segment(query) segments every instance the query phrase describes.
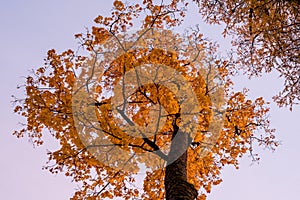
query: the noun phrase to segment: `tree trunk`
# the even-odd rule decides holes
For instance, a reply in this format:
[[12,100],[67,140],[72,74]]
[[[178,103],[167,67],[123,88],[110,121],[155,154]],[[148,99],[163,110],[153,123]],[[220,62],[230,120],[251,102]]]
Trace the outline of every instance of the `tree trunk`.
[[175,132],[172,142],[170,151],[168,155],[168,159],[166,168],[165,181],[166,200],[193,200],[197,197],[198,193],[194,186],[187,181],[187,158],[188,138],[188,134],[184,133],[178,132],[177,133],[178,129],[173,132]]

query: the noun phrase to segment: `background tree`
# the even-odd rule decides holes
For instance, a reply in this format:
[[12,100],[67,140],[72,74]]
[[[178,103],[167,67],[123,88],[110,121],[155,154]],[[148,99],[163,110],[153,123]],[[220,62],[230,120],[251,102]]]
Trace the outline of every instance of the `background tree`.
[[[256,141],[271,148],[275,145],[273,132],[266,117],[268,111],[263,100],[259,98],[254,102],[245,99],[246,91],[234,93],[230,91],[230,65],[225,61],[215,60],[213,45],[204,40],[199,32],[193,31],[189,36],[193,39],[195,54],[188,50],[181,53],[156,48],[160,43],[156,44],[150,49],[147,44],[140,44],[140,37],[125,43],[120,42],[122,38],[122,32],[129,28],[133,17],[139,17],[144,10],[143,32],[139,34],[143,36],[153,30],[178,25],[185,12],[176,1],[168,5],[155,5],[150,1],[145,1],[143,5],[125,5],[119,1],[115,1],[111,17],[98,17],[94,20],[98,25],[92,28],[92,33],[75,35],[93,59],[88,56],[79,56],[70,49],[58,55],[54,50],[50,50],[44,66],[36,70],[35,74],[27,77],[25,101],[16,106],[15,111],[26,117],[27,123],[24,129],[14,133],[20,137],[26,133],[36,145],[42,144],[42,135],[47,128],[53,136],[60,141],[61,148],[54,152],[49,152],[49,161],[54,163],[46,167],[54,174],[64,169],[66,176],[72,176],[75,182],[81,182],[82,188],[74,194],[74,199],[91,198],[89,199],[121,197],[128,199],[134,197],[141,197],[145,199],[184,199],[205,198],[205,193],[210,192],[211,186],[221,183],[220,171],[224,165],[231,164],[238,166],[238,158],[248,152],[252,153],[252,142]],[[182,112],[179,101],[174,93],[167,88],[156,84],[145,85],[138,88],[134,94],[123,96],[117,107],[112,108],[108,91],[115,88],[122,75],[140,65],[149,63],[167,65],[179,72],[188,80],[196,94],[197,100],[202,103],[196,107],[197,111],[197,130],[194,135],[189,135],[188,124],[183,123],[183,118],[186,113]],[[113,109],[121,115],[120,120],[129,124],[135,123],[145,128],[152,119],[148,117],[152,106],[164,107],[166,114],[160,118],[165,118],[166,122],[162,129],[152,131],[152,135],[146,135],[142,132],[137,133],[137,137],[132,137],[130,130],[124,132],[111,117]],[[209,83],[217,78],[225,82],[224,97],[227,103],[221,106],[226,108],[224,114],[223,127],[217,135],[216,140],[212,142],[207,133],[212,124],[209,123],[218,110],[212,107],[211,98],[214,91],[210,90]],[[119,43],[115,52],[122,50],[121,56],[116,58],[114,62],[102,63],[97,63],[97,57],[103,50],[103,46],[110,38],[115,38]],[[82,134],[88,136],[98,127],[89,119],[94,119],[106,135],[101,138],[98,134],[97,142],[90,146],[84,144]],[[137,169],[142,162],[146,167],[146,174],[143,185],[143,191],[139,191],[130,184],[136,180]],[[84,106],[80,103],[74,107],[74,95],[79,94],[81,100],[84,96],[80,89],[90,90],[90,86],[98,93],[94,96],[87,96],[92,103]],[[112,164],[104,163],[96,157],[103,149],[115,151]],[[104,75],[98,81],[105,80],[104,84],[90,85],[97,66]],[[137,153],[153,152],[152,162],[148,163],[150,157],[136,156]],[[261,137],[254,134],[257,128],[262,128],[266,135]],[[124,44],[129,45],[141,45],[141,49],[123,48]],[[172,156],[180,151],[180,155],[172,162],[167,163]],[[96,112],[96,118],[85,118],[88,113]],[[174,47],[180,47],[180,41],[174,41]],[[165,143],[169,143],[169,151],[164,149]],[[120,109],[124,104],[128,104],[126,109]],[[123,165],[118,167],[119,162],[123,159]],[[118,149],[123,149],[121,158]],[[159,128],[159,120],[155,127]],[[110,145],[104,142],[111,141]],[[208,148],[208,152],[202,153]]]
[[195,0],[199,8],[199,12],[203,15],[208,23],[215,24],[225,23],[224,36],[232,36],[232,44],[236,47],[237,61],[241,69],[250,76],[258,76],[264,73],[269,73],[274,70],[278,72],[280,76],[284,78],[284,89],[274,97],[275,102],[280,106],[288,106],[292,109],[293,104],[298,104],[300,99],[300,54],[300,17],[299,13],[300,7],[300,2],[297,0],[270,0],[258,1],[248,0],[226,1],[213,0],[207,1]]

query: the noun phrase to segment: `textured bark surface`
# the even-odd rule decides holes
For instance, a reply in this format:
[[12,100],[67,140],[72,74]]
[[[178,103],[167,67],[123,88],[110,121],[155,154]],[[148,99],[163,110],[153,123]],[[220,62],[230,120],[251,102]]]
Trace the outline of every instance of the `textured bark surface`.
[[[166,200],[194,200],[197,196],[197,191],[194,186],[187,181],[187,158],[188,138],[188,134],[178,132],[173,135],[176,135],[176,139],[173,139],[172,142],[171,149],[168,156],[168,161],[166,169],[165,180]],[[174,162],[174,158],[178,158],[175,160]]]

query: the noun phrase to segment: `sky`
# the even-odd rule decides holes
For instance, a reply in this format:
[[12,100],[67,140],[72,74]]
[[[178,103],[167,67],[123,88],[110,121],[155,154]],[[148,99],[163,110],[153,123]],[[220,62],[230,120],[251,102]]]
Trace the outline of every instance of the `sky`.
[[[55,150],[57,146],[56,140],[46,136],[45,143],[42,147],[34,148],[27,138],[19,139],[12,135],[12,131],[20,128],[19,122],[25,121],[13,113],[13,108],[11,95],[22,97],[22,92],[16,89],[17,85],[21,85],[32,69],[41,66],[48,50],[54,48],[60,51],[70,48],[74,50],[77,46],[77,42],[72,35],[85,31],[85,27],[90,27],[97,14],[107,15],[111,9],[112,1],[91,0],[83,1],[76,0],[52,1],[29,0],[25,1],[18,0],[0,1],[0,62],[1,75],[0,82],[1,97],[0,104],[0,131],[1,135],[0,140],[1,163],[0,168],[0,199],[16,200],[20,199],[31,200],[50,200],[54,199],[59,200],[69,199],[77,186],[63,175],[53,175],[41,168],[47,160],[46,150]],[[276,134],[282,145],[274,153],[263,149],[257,149],[261,158],[259,164],[251,162],[251,158],[246,156],[240,160],[241,165],[239,171],[232,167],[227,167],[222,171],[223,183],[213,188],[208,200],[227,199],[235,200],[242,199],[247,200],[260,199],[269,200],[294,199],[299,198],[300,174],[298,169],[300,165],[299,145],[300,137],[300,128],[299,124],[300,114],[300,108],[296,107],[292,112],[284,108],[280,109],[272,102],[270,115],[272,127],[276,128]],[[254,98],[262,96],[269,101],[282,87],[282,80],[274,73],[257,79],[249,80],[242,76],[235,78],[236,88],[240,89],[244,87],[250,88],[249,97]],[[210,27],[201,23],[200,16],[196,15],[193,8],[194,12],[190,12],[186,21],[183,26],[193,26],[200,22],[200,27],[205,35],[219,42],[223,50],[230,48],[230,43],[221,36],[222,27]]]

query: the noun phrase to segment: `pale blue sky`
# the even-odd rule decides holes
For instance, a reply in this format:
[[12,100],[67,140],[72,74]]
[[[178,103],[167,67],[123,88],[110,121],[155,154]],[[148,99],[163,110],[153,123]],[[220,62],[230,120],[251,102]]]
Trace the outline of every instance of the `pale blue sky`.
[[[0,146],[1,150],[0,181],[0,199],[16,200],[21,199],[30,200],[51,199],[63,200],[68,199],[74,191],[75,185],[62,175],[53,175],[41,169],[47,159],[46,149],[55,150],[56,141],[48,137],[44,147],[33,149],[26,139],[17,139],[11,135],[12,131],[18,128],[18,121],[23,120],[14,114],[10,101],[12,94],[21,95],[20,91],[16,91],[17,84],[22,84],[30,69],[41,66],[48,49],[54,48],[60,51],[78,46],[73,36],[76,32],[84,32],[85,27],[90,27],[93,20],[98,14],[107,14],[111,7],[112,1],[91,0],[83,1],[76,0],[52,1],[29,0],[25,1],[17,0],[0,1],[0,36],[1,84],[0,119],[1,125],[0,129],[1,133]],[[255,164],[250,167],[251,159],[246,157],[241,160],[240,170],[236,170],[232,167],[226,168],[223,172],[224,182],[220,185],[213,188],[209,200],[227,199],[236,200],[242,199],[246,200],[261,199],[268,200],[295,199],[299,198],[300,174],[298,169],[300,165],[299,145],[300,137],[300,128],[299,124],[300,114],[299,106],[292,113],[285,109],[280,109],[275,105],[271,103],[271,123],[277,130],[277,134],[282,144],[275,153],[258,149],[262,158],[259,165]],[[276,78],[276,73],[259,79],[248,80],[241,77],[236,78],[237,88],[249,87],[251,97],[263,96],[268,100],[280,89],[282,81]],[[203,31],[207,36],[220,41],[223,50],[229,47],[228,43],[221,37],[221,28],[212,28],[201,25]],[[200,22],[200,18],[194,14],[190,14],[188,19],[184,26],[194,25]]]

